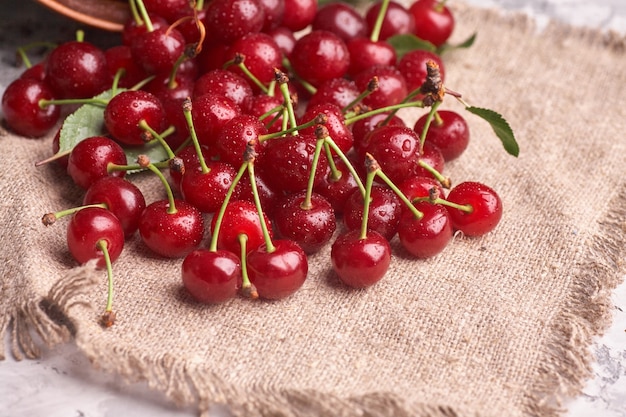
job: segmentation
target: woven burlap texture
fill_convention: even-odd
[[[396,245],[391,270],[379,284],[367,290],[346,290],[331,272],[328,247],[310,259],[310,274],[303,288],[288,300],[272,302],[237,299],[215,307],[193,303],[180,284],[180,260],[166,260],[150,255],[135,236],[114,265],[116,325],[106,330],[97,324],[106,299],[106,274],[89,266],[77,267],[66,251],[64,220],[46,229],[39,221],[42,214],[79,204],[83,196],[54,164],[33,168],[33,163],[50,155],[50,139],[26,140],[5,132],[0,139],[0,148],[6,160],[2,174],[2,268],[0,292],[0,332],[10,334],[14,357],[36,357],[42,344],[52,345],[72,339],[96,367],[133,381],[143,380],[177,403],[196,403],[200,413],[216,402],[229,405],[236,416],[557,416],[561,411],[561,399],[578,393],[590,371],[592,337],[605,329],[611,318],[610,294],[624,274],[624,244],[626,240],[626,142],[623,138],[626,109],[621,102],[626,95],[625,44],[621,37],[552,24],[541,31],[526,17],[455,5],[458,23],[456,41],[478,31],[475,46],[446,54],[446,85],[473,105],[497,110],[508,119],[522,148],[518,159],[507,155],[486,122],[465,112],[473,134],[467,153],[445,168],[453,182],[482,181],[497,190],[504,203],[504,217],[495,231],[479,239],[457,236],[441,255],[426,261],[411,260]],[[150,202],[164,195],[155,177],[140,174],[133,177]],[[442,107],[464,112],[457,100],[447,96]],[[402,114],[410,125],[424,111],[409,111]]]

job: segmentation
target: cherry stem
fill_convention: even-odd
[[[147,32],[151,32],[155,29],[152,23],[148,13],[143,2],[143,0],[134,0],[139,11],[141,18],[146,26]]]
[[[289,122],[291,127],[296,127],[297,125],[292,99],[290,93],[288,86],[289,79],[286,74],[279,70],[275,68],[275,79],[279,84],[279,88],[283,97],[284,102],[286,106],[288,115]],[[296,131],[292,132],[293,135],[298,135],[297,129]]]
[[[70,150],[60,151],[53,155],[43,160],[35,162],[35,167],[38,167],[44,165],[48,163],[62,158],[69,155],[71,152],[71,148]]]
[[[376,172],[376,175],[383,180],[384,183],[404,202],[409,209],[418,220],[423,217],[423,213],[419,211],[400,189],[396,186],[386,174],[379,168]]]
[[[76,40],[79,42],[84,42],[84,39],[85,35],[84,31],[79,29],[79,30],[76,31]]]
[[[431,123],[433,119],[437,113],[437,109],[442,102],[437,100],[431,107],[424,124],[420,137],[420,153],[422,153],[428,130],[429,130]]]
[[[378,77],[373,77],[369,82],[366,89],[359,94],[356,98],[342,109],[342,113],[346,114],[346,113],[350,111],[365,98],[378,89]]]
[[[219,233],[225,212],[228,204],[231,198],[235,188],[239,182],[245,172],[247,171],[249,162],[245,160],[240,167],[227,192],[224,199],[219,211],[217,213],[215,219],[215,224],[212,237],[210,243],[209,250],[213,252],[217,251],[217,246]]]
[[[248,236],[244,233],[238,234],[238,239],[240,246],[241,272],[242,277],[241,294],[247,298],[256,299],[259,297],[256,287],[250,282],[247,267],[247,246]]]
[[[108,209],[108,205],[105,203],[99,203],[97,204],[92,204],[74,207],[72,208],[51,213],[46,213],[42,218],[42,223],[47,226],[54,224],[56,220],[67,216],[72,215],[81,210],[87,208],[101,208]]]
[[[131,13],[131,15],[133,18],[135,23],[139,26],[144,24],[144,23],[139,14],[135,0],[129,0],[129,5]]]
[[[319,123],[319,118],[315,118],[311,120],[300,125],[295,125],[288,129],[284,129],[277,132],[260,135],[258,137],[259,142],[263,142],[269,140],[279,137],[283,137],[288,134],[292,132],[296,136],[298,131],[314,126]]]
[[[248,68],[245,64],[245,55],[237,52],[232,60],[226,62],[222,67],[226,68],[231,65],[236,65],[245,75],[248,79],[258,87],[265,94],[269,93],[268,87],[261,82]]]
[[[457,209],[467,213],[473,213],[473,206],[470,204],[463,204],[465,205],[455,203],[438,197],[432,200],[430,197],[424,197],[422,198],[418,198],[414,199],[414,202],[421,201],[429,201],[434,204],[438,204],[443,205]]]
[[[366,239],[367,236],[369,212],[371,200],[371,191],[373,184],[374,179],[376,175],[376,171],[380,169],[378,164],[370,154],[367,154],[366,163],[367,167],[367,171],[365,188],[364,201],[363,214],[360,232],[360,240]]]
[[[324,140],[324,150],[326,154],[329,167],[330,171],[330,177],[331,181],[337,181],[342,178],[343,173],[337,167],[330,147],[328,143]]]
[[[322,148],[325,142],[325,137],[329,136],[327,134],[324,136],[318,137],[312,161],[311,169],[309,175],[305,197],[303,201],[299,206],[304,210],[310,210],[312,206],[311,202],[313,190],[319,159],[321,154]]]
[[[349,125],[359,120],[367,118],[374,115],[382,113],[386,113],[392,111],[403,108],[415,107],[424,108],[424,103],[420,100],[416,100],[383,107],[377,108],[345,119],[345,124]]]
[[[254,170],[254,160],[250,160],[247,164],[251,187],[254,201],[260,221],[260,225],[262,230],[267,252],[270,253],[274,252],[276,249],[272,241],[265,221],[265,217],[263,213],[262,207],[259,196]]]
[[[382,0],[380,9],[376,20],[370,36],[370,41],[377,42],[379,39],[380,33],[384,19],[386,15],[389,4],[389,0]]]
[[[154,140],[158,141],[165,151],[169,159],[175,158],[175,155],[168,143],[165,140],[163,136],[150,127],[148,123],[143,119],[139,123],[139,128],[148,133]]]
[[[74,99],[49,99],[51,100],[43,99],[39,100],[39,105],[42,109],[49,105],[58,105],[77,104],[81,105],[88,104],[104,107],[107,105],[109,100],[96,98],[78,98]]]
[[[183,103],[183,111],[190,133],[190,134],[200,165],[203,175],[211,172],[207,165],[200,146],[194,126],[191,112],[192,110],[192,103],[190,98],[186,98]]]
[[[16,53],[18,57],[24,64],[27,68],[31,68],[32,64],[26,52],[27,50],[38,47],[44,47],[51,50],[55,48],[57,44],[49,42],[34,42],[27,45],[17,48]]]
[[[417,162],[420,166],[430,172],[437,181],[440,182],[443,187],[447,189],[451,188],[451,182],[450,178],[445,176],[442,174],[429,164],[421,159]]]
[[[366,195],[365,194],[365,188],[358,174],[352,164],[344,153],[333,140],[329,135],[325,139],[325,143],[333,150],[346,166],[350,173],[353,177],[358,186],[362,196]],[[327,158],[330,160],[331,158]]]
[[[140,166],[143,166],[153,172],[161,181],[165,189],[169,205],[167,212],[169,214],[176,214],[178,211],[175,204],[175,199],[171,188],[167,180],[161,171],[152,163],[151,164],[148,159],[148,163],[142,162],[139,163]],[[148,157],[144,155],[140,155],[138,159],[141,160]]]
[[[113,325],[114,315],[112,315],[113,295],[114,291],[113,286],[113,277],[112,264],[108,250],[108,245],[106,239],[101,239],[96,244],[97,248],[102,251],[106,267],[108,284],[107,297],[107,301],[105,309],[105,314],[102,316],[103,320],[103,324],[105,327],[109,327]]]
[[[296,74],[288,58],[284,57],[282,61],[283,66],[287,71],[295,76],[298,80],[300,84],[310,95],[314,95],[317,91],[317,88],[307,81]]]

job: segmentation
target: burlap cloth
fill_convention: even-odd
[[[213,308],[193,303],[181,288],[180,261],[166,261],[149,255],[135,238],[114,265],[118,324],[104,331],[97,323],[106,298],[106,275],[75,264],[66,252],[64,222],[45,229],[39,221],[42,214],[79,204],[82,196],[55,165],[33,168],[33,162],[50,155],[50,140],[24,140],[3,131],[0,142],[2,156],[2,245],[0,301],[0,332],[10,334],[13,356],[35,357],[41,344],[53,345],[72,337],[94,366],[130,380],[143,380],[179,403],[197,402],[200,412],[213,403],[227,403],[237,416],[558,416],[562,399],[578,393],[590,370],[590,342],[610,323],[610,291],[623,279],[626,232],[626,142],[623,137],[626,126],[626,59],[624,38],[552,24],[540,33],[529,19],[455,4],[459,25],[454,37],[459,40],[478,30],[477,43],[470,49],[447,54],[447,87],[463,93],[468,103],[494,109],[506,116],[516,133],[522,151],[518,159],[506,155],[487,123],[467,113],[473,139],[465,155],[445,168],[452,181],[479,180],[497,189],[504,202],[504,217],[495,231],[480,239],[457,237],[441,255],[427,261],[409,260],[398,250],[386,279],[368,290],[350,291],[341,286],[330,271],[329,248],[311,259],[309,279],[297,294],[281,302],[252,302],[241,298]],[[151,202],[163,193],[154,176],[134,177]],[[453,98],[445,99],[444,107],[460,109]]]

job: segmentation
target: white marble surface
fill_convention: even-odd
[[[177,409],[142,384],[126,385],[115,378],[92,369],[89,363],[71,343],[45,352],[41,359],[18,362],[9,356],[4,362],[0,362],[0,417],[136,417],[195,416],[193,409]],[[613,324],[603,337],[598,339],[592,348],[597,360],[593,367],[595,377],[588,381],[581,396],[566,403],[566,417],[626,417],[626,283],[613,292],[615,306]],[[626,0],[596,0],[592,2],[584,0],[466,0],[472,4],[525,12],[537,19],[541,26],[553,18],[576,25],[613,30],[626,34]],[[21,20],[42,21],[32,14],[43,9],[31,1],[0,0],[0,95],[8,82],[17,75],[19,69],[11,68],[12,52],[6,47],[17,38],[22,45],[25,39],[36,40],[30,31],[21,31],[16,22]],[[73,34],[71,26],[59,28],[59,20],[46,20],[44,29],[53,33]],[[213,408],[210,417],[225,417],[229,414],[224,408]],[[9,35],[5,34],[7,28],[13,32]],[[9,12],[13,18],[7,20]]]

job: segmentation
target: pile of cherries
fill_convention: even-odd
[[[108,269],[110,286],[104,324],[113,324],[111,264],[122,254],[125,241],[138,234],[145,245],[161,257],[182,259],[181,281],[195,299],[208,303],[221,303],[240,294],[252,298],[281,299],[299,290],[308,275],[308,256],[331,244],[331,264],[338,278],[350,287],[363,288],[376,284],[386,273],[393,257],[390,242],[396,236],[406,253],[420,260],[440,254],[456,232],[475,237],[492,231],[502,216],[502,203],[494,189],[472,180],[453,186],[442,173],[445,163],[460,156],[469,144],[469,127],[460,113],[438,109],[445,95],[460,96],[444,87],[445,69],[437,50],[445,45],[454,27],[454,18],[442,0],[418,0],[408,8],[389,0],[370,3],[362,14],[351,3],[337,2],[318,4],[316,0],[212,0],[208,2],[181,0],[131,0],[132,17],[123,28],[121,44],[104,50],[81,38],[54,46],[41,62],[31,66],[7,87],[2,100],[5,125],[22,136],[39,137],[58,127],[64,106],[80,104],[99,110],[103,129],[97,136],[80,137],[62,125],[53,140],[54,161],[64,165],[75,184],[85,190],[83,205],[43,216],[46,226],[69,214],[67,241],[71,254],[81,264],[97,258],[98,266]],[[149,203],[128,174],[150,171],[162,182],[166,197]],[[391,40],[404,35],[433,47],[398,53]],[[425,112],[413,126],[408,126],[396,112],[409,106]],[[202,246],[206,233],[212,238]]]

